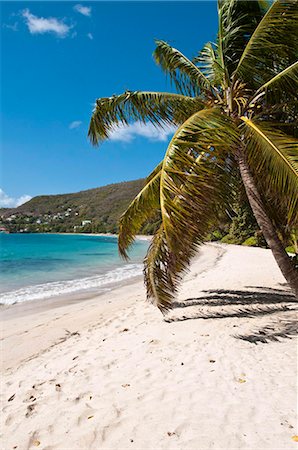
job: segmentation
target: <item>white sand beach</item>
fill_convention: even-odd
[[[297,408],[297,328],[297,306],[269,250],[236,246],[208,244],[203,246],[185,278],[175,308],[165,317],[152,305],[145,301],[145,291],[141,279],[94,298],[75,298],[18,304],[1,310],[2,324],[2,415],[2,448],[22,450],[38,447],[47,450],[150,449],[197,450],[214,449],[287,450],[297,448],[296,412]]]

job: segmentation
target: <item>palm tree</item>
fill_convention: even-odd
[[[298,225],[298,141],[293,136],[297,135],[298,49],[298,0],[278,0],[268,5],[263,1],[218,0],[219,28],[217,42],[207,44],[192,61],[164,41],[156,41],[155,60],[172,81],[178,93],[136,92],[127,91],[120,95],[98,99],[90,122],[89,135],[91,142],[96,145],[108,138],[112,130],[120,124],[128,124],[132,121],[150,122],[159,127],[175,124],[177,129],[166,151],[164,158],[149,176],[144,187],[120,219],[119,238],[119,250],[122,257],[127,257],[127,251],[142,225],[160,210],[160,226],[153,238],[146,257],[144,271],[147,294],[162,311],[169,309],[182,277],[195,253],[219,215],[234,201],[241,180],[257,222],[286,280],[298,298],[298,272],[284,249],[283,236]]]

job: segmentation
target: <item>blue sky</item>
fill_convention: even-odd
[[[122,129],[113,135],[113,139],[96,148],[92,147],[87,138],[88,125],[94,102],[96,98],[120,93],[127,89],[134,90],[172,91],[169,82],[154,62],[152,56],[155,38],[166,40],[189,56],[193,57],[206,41],[215,39],[217,23],[216,2],[124,2],[1,2],[1,89],[2,93],[1,112],[1,177],[0,206],[12,206],[23,201],[29,196],[73,192],[116,182],[145,177],[163,157],[170,134],[161,132],[135,124],[129,129]]]

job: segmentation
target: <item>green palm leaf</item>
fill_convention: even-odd
[[[168,247],[164,230],[163,223],[153,237],[146,256],[144,260],[144,276],[147,294],[147,299],[156,305],[163,313],[171,308],[172,299],[176,291],[176,286],[173,281],[171,274],[173,270],[172,266],[174,261],[173,256]]]
[[[213,46],[211,42],[208,42],[203,48],[197,57],[194,58],[193,61],[210,81],[213,85],[219,86],[217,85],[224,87],[224,69],[221,65],[221,63],[218,55],[217,48]]]
[[[200,180],[196,177],[195,183],[191,176],[185,184],[181,186],[171,208],[175,216],[171,219],[177,225],[177,230],[169,229],[166,234],[163,223],[153,239],[144,262],[144,272],[147,296],[162,311],[170,309],[183,275],[187,270],[192,259],[196,253],[199,245],[203,242],[211,227],[217,220],[221,211],[234,201],[235,191],[230,173],[215,164],[210,165],[208,171],[203,169],[204,163],[202,159],[200,168],[205,174],[200,176]],[[198,175],[199,167],[195,171]],[[199,166],[199,160],[196,165]]]
[[[243,49],[260,21],[264,15],[268,7],[268,1],[234,0],[218,0],[219,31],[218,36],[218,47],[219,59],[221,62],[221,66],[224,70],[226,79],[226,86],[230,85],[229,80],[241,57]]]
[[[127,251],[134,241],[136,235],[140,230],[143,224],[149,219],[155,215],[160,205],[160,198],[159,194],[160,190],[160,178],[162,163],[160,163],[149,176],[144,187],[131,203],[127,209],[122,215],[119,222],[119,229],[118,246],[119,252],[123,258],[128,259]]]
[[[178,94],[151,92],[127,91],[121,95],[98,99],[95,106],[91,119],[89,127],[88,135],[93,145],[97,145],[102,141],[109,138],[110,133],[120,124],[128,125],[132,121],[150,122],[157,126],[164,126],[183,123],[191,114],[205,106],[200,99],[185,96]]]
[[[235,179],[233,175],[234,165],[234,159],[231,151],[239,142],[238,131],[228,118],[215,109],[201,111],[194,115],[179,128],[171,142],[166,153],[161,171],[160,188],[160,204],[162,216],[162,224],[151,244],[145,262],[145,280],[148,296],[153,298],[158,307],[162,310],[169,309],[182,276],[187,269],[191,259],[209,231],[210,227],[217,219],[220,212],[234,199],[235,191],[233,184]]]
[[[169,145],[163,161],[160,184],[161,194],[160,202],[162,218],[165,231],[169,245],[174,249],[176,242],[171,245],[170,234],[172,237],[174,229],[177,235],[177,230],[180,225],[184,226],[178,221],[177,223],[173,220],[176,216],[182,218],[176,207],[175,195],[181,197],[180,186],[191,180],[193,185],[198,185],[201,179],[205,180],[209,173],[209,170],[213,171],[214,164],[223,167],[226,163],[227,155],[231,154],[239,142],[238,132],[228,117],[222,114],[219,109],[213,108],[200,111],[191,116],[177,131],[173,137]],[[189,226],[192,227],[191,221]],[[204,165],[200,163],[204,161]]]
[[[297,215],[298,207],[298,140],[291,137],[279,131],[266,123],[262,123],[250,120],[246,117],[241,117],[244,123],[245,137],[245,143],[247,150],[248,161],[254,172],[255,176],[263,178],[266,182],[267,187],[273,192],[278,193],[279,197],[283,192],[283,198],[287,198],[289,221],[292,215]]]
[[[157,40],[156,43],[157,46],[154,52],[155,61],[160,65],[164,72],[170,76],[178,91],[184,94],[199,96],[202,92],[208,95],[216,95],[217,89],[213,86],[211,82],[200,70],[196,65],[179,51],[163,41]]]
[[[272,5],[258,25],[246,46],[234,74],[235,78],[240,78],[245,81],[258,88],[284,69],[297,60],[298,44],[297,22],[298,20],[298,0],[277,0]]]
[[[291,96],[295,98],[298,92],[298,61],[297,61],[280,72],[263,85],[257,90],[251,103],[255,102],[262,97],[265,93],[269,94],[271,98],[278,102],[282,96],[286,93],[287,96]]]

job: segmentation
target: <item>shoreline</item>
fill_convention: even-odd
[[[89,277],[77,278],[66,280],[48,282],[40,284],[27,286],[14,290],[1,293],[0,298],[0,311],[23,304],[31,304],[58,302],[59,300],[68,299],[71,304],[73,298],[90,298],[96,296],[98,296],[130,283],[131,282],[142,277],[141,267],[143,263],[139,263],[132,263],[133,266],[140,266],[140,273],[126,274],[126,276],[120,279],[108,280],[105,281],[105,277],[119,270],[123,270],[126,266],[116,267],[103,274],[94,274]],[[1,300],[6,297],[20,295],[21,292],[24,297],[24,295],[33,297],[32,299],[16,300],[11,303],[5,303]],[[57,288],[58,283],[62,286],[60,292],[51,293],[48,287],[55,286]],[[87,287],[81,287],[82,283],[90,281],[96,281],[94,285],[87,285]],[[33,291],[40,289],[40,288],[44,290],[38,295]],[[102,280],[103,284],[96,284]],[[134,272],[136,272],[136,268],[134,268]],[[79,287],[75,286],[79,283]]]
[[[44,233],[45,234],[51,234],[68,235],[72,235],[91,236],[112,237],[118,238],[118,234],[108,233]],[[152,239],[152,235],[136,235],[135,240],[146,240],[150,241]],[[38,233],[38,234],[42,234],[42,233]]]
[[[24,232],[18,232],[14,233],[3,233],[6,234],[12,234],[31,235],[29,234],[38,235],[42,234],[49,235],[60,235],[81,236],[94,236],[109,237],[113,237],[118,238],[118,234],[108,233],[80,233],[72,232],[74,233],[68,232],[38,232],[34,233]],[[152,235],[136,235],[135,240],[146,240],[150,241],[152,239]]]
[[[137,285],[144,284],[142,273],[133,277],[124,279],[120,281],[108,284],[106,291],[104,285],[102,292],[96,288],[93,288],[80,291],[76,291],[68,293],[62,293],[59,295],[47,298],[41,299],[28,300],[11,304],[0,304],[0,315],[3,321],[16,317],[21,317],[28,314],[46,311],[54,308],[58,308],[103,297],[103,296],[111,294],[116,290]],[[194,257],[193,263],[200,258],[200,254]],[[213,247],[217,247],[217,244],[204,244]],[[202,270],[205,270],[203,265]]]
[[[90,297],[95,294],[99,295],[122,285],[141,276],[142,272],[142,260],[136,261],[132,260],[128,261],[124,261],[119,257],[114,266],[107,269],[101,269],[101,261],[99,261],[98,269],[91,272],[82,274],[78,272],[71,278],[66,275],[64,279],[53,279],[50,281],[42,281],[38,283],[14,287],[0,293],[0,309],[4,309],[20,303],[51,301],[55,301],[59,298],[78,296],[86,298]],[[80,236],[91,236],[110,237],[117,238],[117,235],[95,234],[82,234],[76,233]],[[149,242],[150,236],[137,235],[136,242]],[[74,235],[66,233],[38,233],[41,235]]]
[[[231,245],[205,244],[184,278],[173,309],[164,316],[148,301],[142,279],[86,300],[81,298],[51,307],[21,311],[24,304],[20,304],[19,313],[13,315],[13,307],[0,313],[5,316],[1,331],[3,388],[1,394],[4,447],[25,450],[36,445],[53,450],[137,449],[150,450],[215,450],[239,449],[244,450],[296,450],[296,419],[297,333],[293,326],[296,320],[297,306],[269,250]]]
[[[16,302],[12,304],[0,304],[0,315],[3,321],[16,317],[22,317],[26,315],[33,314],[78,303],[100,298],[118,289],[125,288],[125,286],[130,286],[143,281],[142,275],[136,275],[136,276],[122,280],[118,282],[112,283],[107,288],[100,291],[94,288],[89,290],[76,291],[68,293],[63,293],[49,298],[29,300],[21,302]]]
[[[39,324],[43,323],[44,317],[48,316],[50,321],[57,316],[64,313],[68,315],[72,314],[76,315],[77,311],[87,311],[84,313],[92,322],[94,319],[93,314],[89,313],[96,307],[102,312],[106,307],[110,308],[110,304],[114,306],[118,304],[122,307],[126,304],[126,298],[132,299],[136,294],[138,298],[141,296],[145,299],[145,289],[142,274],[132,279],[123,280],[123,284],[115,284],[113,288],[105,292],[87,292],[84,294],[78,292],[74,294],[62,295],[48,299],[27,301],[16,303],[0,309],[0,314],[1,322],[8,327],[11,320],[13,322],[11,327],[16,328],[17,324],[21,324],[21,330],[29,328],[26,318],[30,317],[30,322],[33,326],[35,322]],[[197,267],[197,273],[203,273],[211,268],[226,251],[218,245],[209,244],[202,247],[201,252],[194,258],[193,262]],[[161,314],[156,307],[155,307],[157,314]],[[64,326],[60,332],[64,333]],[[20,352],[25,354],[25,349]],[[69,324],[72,330],[73,324]],[[5,331],[1,330],[4,334],[5,339]],[[32,350],[26,349],[27,352]]]

